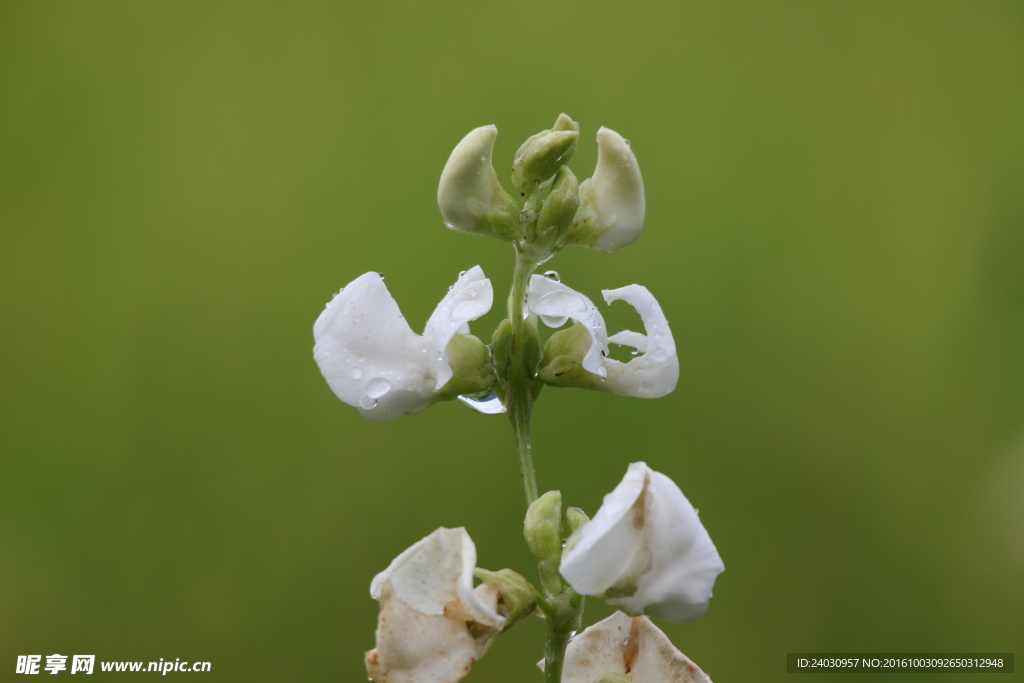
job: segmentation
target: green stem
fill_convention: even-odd
[[[528,506],[539,497],[532,455],[532,446],[530,438],[530,421],[533,405],[533,384],[532,369],[526,366],[526,337],[525,322],[522,312],[529,279],[538,264],[517,250],[517,255],[512,287],[508,304],[508,314],[512,329],[512,340],[510,346],[510,374],[506,403],[514,433],[522,478]]]
[[[549,621],[547,640],[545,646],[545,683],[560,683],[561,679],[565,651],[572,632],[557,628]]]

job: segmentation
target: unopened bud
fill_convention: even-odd
[[[507,630],[514,622],[532,613],[537,605],[537,592],[533,585],[521,575],[510,569],[504,569],[494,572],[485,569],[477,568],[474,573],[482,582],[493,586],[498,590],[501,600],[499,607],[505,612],[506,622],[503,630]]]
[[[512,176],[513,184],[524,193],[537,185],[550,179],[560,167],[568,162],[576,151],[578,140],[578,125],[563,114],[556,122],[554,129],[544,131],[528,138],[518,150],[513,163]]]
[[[568,507],[565,513],[565,525],[566,537],[570,536],[586,523],[589,521],[589,518],[583,510],[577,507]]]
[[[633,679],[632,674],[622,674],[612,672],[614,673],[608,673],[595,680],[593,683],[632,683]]]
[[[472,335],[456,333],[446,347],[447,362],[453,373],[451,378],[440,390],[440,396],[453,398],[458,395],[479,393],[488,389],[496,380],[495,370],[489,349],[481,340]]]
[[[550,337],[544,345],[542,358],[538,375],[543,382],[552,386],[586,388],[602,390],[603,384],[600,378],[583,367],[584,359],[594,343],[588,328],[576,321],[571,327],[557,332]]]
[[[556,235],[563,233],[572,222],[580,203],[579,196],[579,184],[575,176],[567,166],[563,166],[555,173],[550,194],[545,201],[537,222],[537,233],[542,236],[550,233]]]
[[[524,536],[531,551],[537,560],[543,585],[548,594],[559,594],[565,586],[558,572],[562,549],[562,509],[560,491],[549,491],[541,496],[530,505],[527,512],[524,525]]]

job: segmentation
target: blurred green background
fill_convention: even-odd
[[[94,653],[102,660],[211,660],[207,681],[361,680],[377,612],[367,585],[392,557],[439,525],[468,527],[484,567],[533,571],[520,532],[523,502],[508,422],[449,403],[391,423],[371,424],[333,396],[312,360],[311,325],[333,292],[363,272],[378,269],[417,332],[461,269],[481,263],[503,302],[513,263],[507,244],[445,231],[436,208],[436,181],[452,147],[470,128],[497,123],[496,166],[508,166],[519,143],[565,111],[582,123],[582,142],[572,166],[581,180],[593,172],[596,128],[606,124],[630,139],[644,175],[649,209],[642,239],[612,256],[575,249],[550,262],[567,284],[589,295],[637,281],[653,290],[672,323],[683,366],[675,394],[652,401],[549,388],[538,403],[534,433],[540,484],[592,513],[634,460],[673,476],[698,508],[727,565],[705,618],[663,630],[718,682],[784,680],[787,651],[1024,652],[1024,4],[1019,2],[551,3],[61,3],[6,1],[0,6],[0,669],[7,681],[18,654]],[[466,681],[537,681],[543,624],[530,619],[498,641]],[[604,312],[613,330],[639,323],[627,306]],[[474,331],[487,338],[500,316],[494,311]],[[610,613],[594,599],[586,623]],[[920,679],[969,681],[961,674]]]

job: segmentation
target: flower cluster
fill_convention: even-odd
[[[370,420],[383,421],[418,413],[436,402],[457,399],[482,412],[510,414],[529,506],[523,536],[539,565],[540,588],[510,569],[490,571],[476,567],[476,549],[465,529],[438,529],[398,556],[371,584],[371,595],[380,602],[376,647],[365,655],[368,673],[378,683],[454,683],[462,678],[502,631],[533,612],[549,622],[543,667],[548,682],[586,683],[710,681],[645,615],[672,621],[696,620],[707,609],[716,578],[725,566],[694,508],[671,478],[635,462],[591,519],[578,507],[563,510],[559,491],[537,495],[528,425],[535,398],[543,386],[582,388],[641,398],[658,398],[675,390],[680,365],[668,320],[650,290],[637,284],[601,291],[604,302],[624,301],[638,312],[644,330],[610,332],[599,307],[552,272],[538,276],[534,271],[563,248],[577,246],[610,253],[635,241],[644,225],[645,197],[641,173],[629,142],[607,127],[597,131],[598,157],[594,175],[580,183],[567,165],[578,145],[579,125],[563,114],[551,128],[529,138],[516,152],[511,175],[520,200],[505,191],[491,162],[497,127],[475,128],[455,147],[441,175],[437,201],[447,229],[511,242],[517,258],[507,315],[485,344],[469,327],[492,309],[493,286],[479,265],[462,272],[429,319],[421,335],[412,330],[377,272],[365,273],[346,285],[326,306],[314,325],[314,358],[333,393]],[[580,627],[584,595],[597,596],[623,610],[568,640]],[[611,358],[610,344],[632,348],[633,358],[625,362]],[[541,335],[541,324],[556,331]]]

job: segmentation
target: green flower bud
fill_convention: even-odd
[[[569,507],[565,513],[565,534],[568,538],[587,522],[589,521],[589,518],[583,510],[577,507]]]
[[[473,574],[484,583],[493,586],[500,593],[499,611],[503,612],[507,622],[502,630],[508,630],[513,623],[533,612],[537,604],[537,592],[535,587],[521,575],[510,569],[504,569],[494,572],[485,569],[477,568]]]
[[[539,324],[535,317],[524,320],[524,339],[513,341],[511,320],[503,320],[498,326],[493,334],[491,342],[491,350],[498,381],[503,384],[508,381],[510,375],[511,353],[511,347],[513,343],[520,343],[525,345],[524,359],[528,376],[534,376],[537,372],[541,358],[541,350]],[[534,395],[536,395],[544,385],[538,378],[534,383]]]
[[[561,387],[587,388],[601,390],[602,386],[601,378],[583,368],[583,361],[593,343],[591,335],[585,326],[576,321],[570,328],[556,332],[545,343],[538,376],[544,383]]]
[[[538,219],[537,228],[538,237],[550,234],[557,236],[565,232],[576,214],[580,203],[579,196],[579,184],[575,176],[567,166],[562,166],[555,174],[550,194],[545,201]]]
[[[562,112],[556,120],[555,124],[552,126],[552,130],[557,131],[574,131],[578,133],[580,129],[578,122],[573,121],[569,116]]]
[[[453,373],[452,377],[442,388],[439,393],[441,398],[450,399],[458,395],[473,394],[485,391],[496,382],[496,375],[490,352],[482,341],[471,335],[456,333],[446,347],[448,363]]]
[[[510,347],[512,336],[512,325],[510,320],[504,319],[495,330],[492,336],[491,347],[494,360],[495,368],[499,380],[503,382],[507,380],[509,376],[510,362]]]
[[[516,153],[512,171],[513,184],[520,190],[525,192],[550,179],[560,167],[568,162],[576,151],[578,140],[578,125],[562,113],[558,119],[553,129],[543,131],[527,139]]]
[[[613,673],[608,673],[595,680],[593,683],[632,683],[633,679],[632,674],[623,674],[612,672]]]
[[[518,206],[501,186],[491,162],[494,141],[497,135],[497,128],[492,125],[474,129],[455,147],[442,173],[438,190],[438,205],[447,228],[457,231],[489,236],[505,240],[519,239],[522,235],[522,227],[518,220]]]
[[[527,512],[524,525],[524,536],[531,551],[538,561],[541,577],[541,582],[547,592],[554,595],[561,593],[565,586],[558,572],[562,549],[562,509],[560,491],[549,491],[532,503]]]

